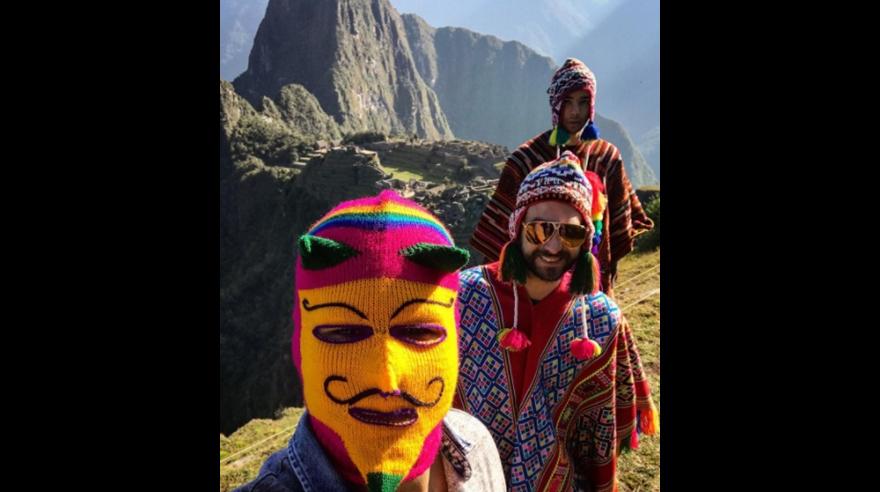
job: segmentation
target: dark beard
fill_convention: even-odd
[[[560,257],[564,260],[553,267],[539,267],[536,263],[538,257],[542,252],[538,249],[531,254],[527,260],[528,269],[533,275],[542,280],[550,282],[557,281],[563,276],[565,272],[569,270],[576,261],[576,255],[564,249],[555,255],[546,255],[554,257]]]

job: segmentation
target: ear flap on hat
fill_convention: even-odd
[[[299,252],[303,267],[310,270],[317,270],[331,267],[339,264],[349,258],[360,254],[357,250],[345,244],[326,238],[305,234],[298,239]]]
[[[469,251],[457,247],[426,243],[418,243],[400,250],[399,254],[420,265],[448,273],[454,272],[466,264],[470,257]]]
[[[587,250],[582,250],[576,262],[569,286],[569,292],[574,295],[593,294],[598,293],[600,278],[598,268],[598,263],[594,256]]]
[[[501,265],[500,274],[502,282],[509,282],[512,278],[521,284],[525,284],[526,280],[528,266],[519,246],[515,241],[509,241],[502,249],[499,260]]]

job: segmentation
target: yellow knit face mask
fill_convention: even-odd
[[[400,481],[412,478],[411,473],[415,468],[424,469],[425,461],[435,459],[422,452],[428,439],[440,439],[439,426],[451,406],[458,374],[458,338],[456,328],[455,291],[445,287],[408,280],[387,278],[367,278],[319,288],[299,290],[299,298],[301,367],[305,402],[310,414],[338,436],[346,454],[371,490],[395,490]]]

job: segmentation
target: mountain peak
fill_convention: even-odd
[[[453,134],[434,92],[419,74],[407,38],[403,20],[387,0],[270,0],[263,20],[256,34],[247,70],[233,82],[237,91],[255,106],[262,96],[276,97],[282,86],[293,83],[300,84],[316,97],[324,111],[334,118],[344,132],[372,131],[413,134],[430,139],[452,138]]]

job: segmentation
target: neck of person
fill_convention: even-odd
[[[561,282],[562,278],[552,281],[547,281],[539,278],[530,272],[527,274],[527,280],[525,284],[525,288],[530,298],[534,301],[541,301],[549,295],[558,287]]]

